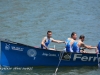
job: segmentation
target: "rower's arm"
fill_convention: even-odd
[[[46,45],[45,44],[45,39],[46,41],[45,36],[42,40],[41,45],[47,49]]]
[[[97,49],[97,47],[93,47],[88,45],[85,45],[86,48],[91,49]]]
[[[83,43],[82,42],[82,46],[89,49],[96,49],[98,47],[94,47],[87,45],[86,45]]]
[[[56,40],[52,39],[52,42],[59,43],[65,43],[65,41]]]

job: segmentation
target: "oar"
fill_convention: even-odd
[[[65,51],[61,51],[63,52],[60,60],[59,61],[58,65],[55,71],[54,75],[56,75],[57,72],[62,59],[64,52]]]
[[[99,69],[100,67],[99,59],[98,55],[99,53],[97,48],[95,47],[91,47],[94,49],[95,49],[97,55],[98,67]]]
[[[80,48],[80,50],[83,50],[87,48],[85,46],[84,48]]]
[[[94,51],[96,51],[97,57],[98,64],[98,68],[100,68],[99,58],[98,55],[99,53],[97,49]]]
[[[59,62],[54,74],[52,75],[56,75],[57,72],[62,59],[64,52],[65,51],[61,51],[63,52],[60,60],[59,61]],[[80,49],[83,50],[87,48],[85,48]]]
[[[56,49],[55,46],[54,44],[54,49]]]
[[[99,53],[97,49],[98,48],[93,47],[95,50],[97,55],[98,67],[99,69],[100,67],[100,63],[98,55]],[[80,49],[83,50],[87,48],[85,48]]]

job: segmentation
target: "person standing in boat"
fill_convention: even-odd
[[[65,52],[73,52],[72,47],[72,46],[74,42],[77,38],[77,34],[74,32],[72,32],[71,37],[72,38],[69,38],[66,40],[65,49],[64,48]]]
[[[78,53],[82,52],[80,53],[86,53],[86,51],[82,50],[80,50],[80,47],[84,47],[90,49],[91,49],[95,48],[96,50],[96,47],[88,46],[90,45],[85,45],[83,41],[85,40],[85,36],[84,35],[80,35],[79,40],[74,41],[73,46],[72,44],[73,50],[73,52]]]
[[[60,43],[65,43],[65,41],[56,40],[52,38],[52,31],[48,31],[47,34],[47,36],[42,39],[41,46],[42,49],[47,49],[54,50],[56,50],[52,48],[48,48],[48,46],[51,42]]]

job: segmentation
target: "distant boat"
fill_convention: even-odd
[[[7,40],[1,40],[0,43],[0,65],[3,66],[9,66],[13,67],[16,66],[20,67],[35,66],[57,66],[60,59],[62,58],[62,60],[60,64],[60,66],[94,66],[98,65],[97,56],[94,52],[94,54],[80,53],[65,53],[67,52],[63,53],[62,51],[55,51],[42,49],[26,45],[20,43],[14,42]],[[100,59],[100,53],[99,55],[99,61]],[[63,54],[63,58],[62,56]]]

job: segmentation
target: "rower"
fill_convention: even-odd
[[[72,47],[72,45],[77,38],[77,34],[74,32],[72,32],[71,37],[72,38],[68,38],[66,41],[65,51],[68,52],[73,52]]]
[[[41,48],[43,49],[45,49],[56,50],[52,48],[48,48],[48,46],[51,42],[60,43],[65,43],[65,41],[55,40],[52,38],[52,31],[48,31],[47,34],[47,36],[43,38],[42,42],[41,43]]]
[[[100,42],[99,42],[97,47],[100,54]]]
[[[80,35],[79,40],[75,41],[74,42],[72,46],[73,48],[73,52],[78,53],[82,52],[80,53],[87,53],[83,50],[80,50],[80,47],[84,47],[90,49],[95,48],[96,50],[96,47],[88,46],[90,45],[85,45],[83,41],[85,40],[85,36],[84,35]]]

